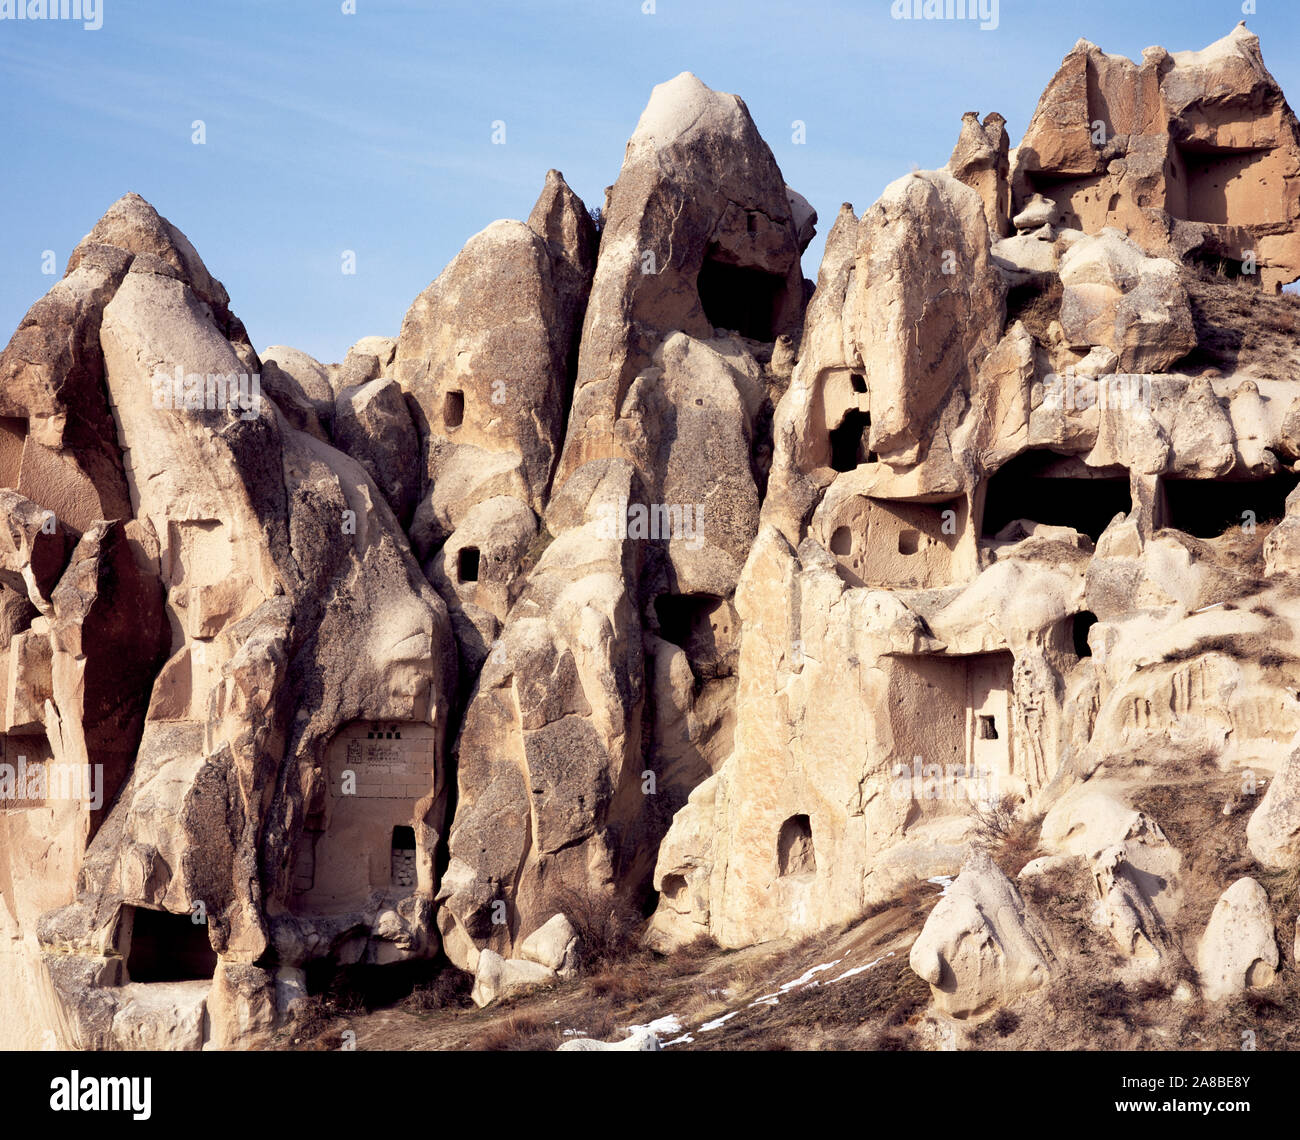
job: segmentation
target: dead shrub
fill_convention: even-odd
[[[602,895],[592,891],[565,890],[555,895],[552,901],[553,909],[566,915],[578,936],[578,968],[584,972],[596,971],[603,966],[649,956],[639,945],[639,938],[644,921],[639,912],[624,900],[611,895]]]
[[[487,1030],[473,1047],[481,1051],[555,1051],[565,1039],[561,1028],[553,1022],[548,1022],[535,1015],[526,1013],[516,1013],[510,1015]]]
[[[446,1009],[465,1009],[473,1006],[470,996],[473,986],[473,975],[453,967],[448,967],[440,972],[430,983],[416,987],[403,1003],[406,1008],[414,1012],[431,1012]]]

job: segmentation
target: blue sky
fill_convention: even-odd
[[[31,304],[57,279],[41,274],[43,251],[54,250],[60,276],[69,252],[114,200],[130,190],[141,194],[192,239],[211,271],[224,282],[257,347],[286,342],[331,362],[364,334],[397,335],[405,309],[473,234],[499,217],[526,218],[550,167],[558,168],[588,204],[600,204],[652,87],[684,70],[744,98],[790,183],[817,207],[824,222],[803,268],[815,278],[825,231],[843,200],[863,211],[896,176],[947,162],[964,110],[1001,111],[1015,145],[1057,64],[1081,35],[1132,59],[1156,42],[1173,51],[1200,48],[1228,33],[1243,16],[1241,0],[1082,0],[1000,0],[997,30],[982,31],[972,23],[894,21],[888,0],[656,0],[650,16],[637,0],[358,0],[355,16],[342,13],[342,0],[103,0],[103,28],[0,19],[0,97],[4,111],[4,177],[0,179],[0,323],[6,339]],[[1256,0],[1246,24],[1261,37],[1265,62],[1294,99],[1300,91],[1300,6],[1292,0]],[[491,144],[493,121],[506,122],[506,145]],[[192,144],[192,122],[206,122],[206,145]],[[342,274],[344,250],[356,251],[356,275]],[[806,122],[806,144],[792,143],[792,121]]]

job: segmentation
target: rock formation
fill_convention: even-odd
[[[1300,128],[1245,26],[1203,51],[1122,59],[1082,41],[1068,54],[1014,151],[1002,116],[966,114],[946,168],[903,175],[860,215],[846,202],[833,220],[814,290],[801,266],[818,214],[786,181],[743,102],[685,73],[654,89],[598,217],[551,170],[529,219],[488,225],[413,302],[395,337],[364,337],[335,365],[282,345],[259,352],[185,235],[133,193],[110,207],[0,354],[0,1046],[259,1048],[295,1015],[321,969],[439,962],[472,974],[476,1004],[579,977],[590,916],[640,913],[645,944],[660,953],[706,938],[727,949],[816,933],[943,877],[957,877],[917,927],[909,961],[950,1026],[1035,997],[1079,964],[1040,911],[1042,884],[1070,874],[1086,884],[1083,914],[1123,970],[1164,972],[1193,957],[1204,998],[1230,998],[1294,968],[1278,954],[1271,884],[1298,864],[1300,411],[1294,303],[1273,289],[1300,276]],[[1213,812],[1251,811],[1234,885],[1174,845],[1161,816],[1205,789]],[[998,858],[1016,828],[1038,845],[1013,867]],[[573,1041],[569,1051],[653,1049],[637,1034],[625,1042]],[[1228,317],[1243,300],[1268,318],[1248,337]]]

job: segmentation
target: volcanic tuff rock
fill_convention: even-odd
[[[1139,65],[1082,42],[1067,56],[1014,151],[1001,115],[967,113],[945,170],[907,173],[861,214],[840,207],[812,291],[801,266],[818,214],[786,181],[743,102],[686,73],[654,89],[597,221],[554,170],[527,220],[488,225],[413,302],[396,337],[364,337],[335,365],[284,346],[255,351],[225,292],[181,233],[135,194],[110,208],[0,356],[0,1009],[0,1046],[259,1048],[304,1008],[309,969],[439,960],[473,974],[476,1003],[582,974],[583,938],[613,914],[640,913],[645,943],[664,952],[706,936],[725,948],[812,934],[956,875],[916,930],[910,967],[932,987],[932,1018],[976,1021],[1003,1005],[1040,1002],[1087,959],[1158,976],[1195,956],[1205,997],[1230,996],[1282,976],[1269,890],[1295,866],[1300,443],[1295,304],[1271,290],[1300,275],[1300,129],[1244,26],[1202,52],[1147,51]],[[1175,846],[1250,808],[1223,868]],[[89,772],[101,778],[85,797],[55,784]],[[567,1049],[650,1047],[638,1038]],[[1063,875],[1089,896],[1053,891]]]

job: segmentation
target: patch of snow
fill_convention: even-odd
[[[927,879],[926,881],[941,887],[940,897],[946,896],[954,881],[953,877],[949,876],[938,876]]]
[[[782,993],[809,984],[816,974],[831,969],[844,959],[840,958],[828,963],[815,966],[811,968],[798,978],[781,986],[779,992]]]
[[[652,1021],[645,1025],[636,1025],[625,1028],[629,1036],[648,1030],[661,1037],[670,1034],[679,1034],[683,1033],[683,1027],[677,1016],[670,1014]]]
[[[704,1023],[699,1027],[701,1032],[715,1029],[721,1026],[731,1019],[738,1015],[741,1011],[737,1010],[723,1015],[717,1019]]]
[[[590,1035],[585,1030],[573,1029],[566,1029],[562,1031],[563,1036],[573,1036],[586,1037]],[[558,1024],[558,1021],[554,1023]]]
[[[666,1048],[673,1045],[693,1043],[695,1039],[688,1034],[686,1034],[673,1040],[668,1041],[663,1044],[662,1048]]]
[[[880,962],[896,954],[892,951],[887,954],[867,964],[849,969],[837,977],[831,980],[832,983],[851,977],[864,972],[872,968]]]
[[[750,1007],[761,1005],[775,1006],[779,1004],[779,994],[775,993],[774,994],[766,995],[750,1003]]]

